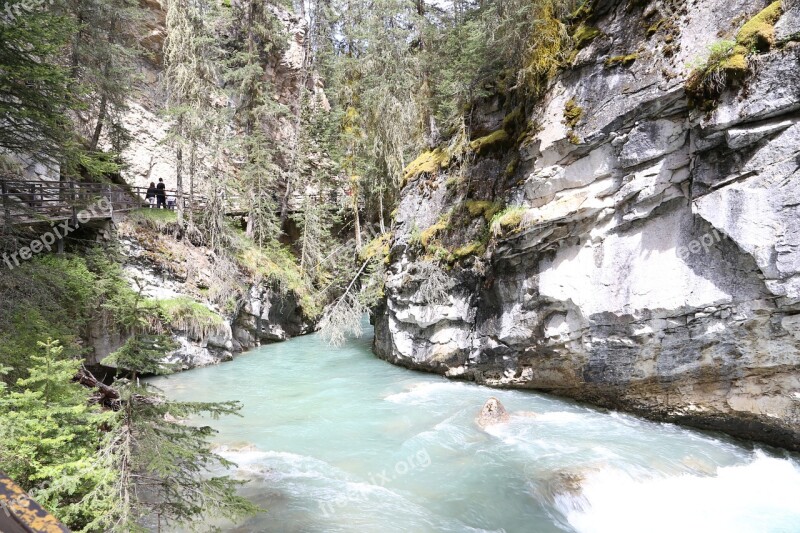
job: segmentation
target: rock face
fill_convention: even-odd
[[[124,272],[133,283],[141,283],[145,297],[155,300],[183,299],[198,303],[219,317],[218,324],[211,328],[173,327],[171,332],[179,347],[164,360],[182,370],[216,364],[232,359],[234,354],[269,342],[281,341],[313,331],[313,322],[306,318],[294,292],[266,282],[253,285],[243,278],[229,279],[224,296],[238,303],[222,310],[209,299],[209,288],[221,283],[220,276],[215,270],[215,256],[209,249],[173,239],[170,235],[155,233],[142,226],[124,220],[118,227],[120,247],[125,259]],[[88,340],[94,355],[87,360],[90,365],[96,365],[123,345],[127,338],[110,328],[108,324],[96,323],[90,328]],[[235,276],[237,272],[225,269],[225,277]]]
[[[540,127],[516,148],[478,157],[470,168],[470,192],[448,188],[446,173],[414,181],[403,190],[386,284],[386,299],[376,318],[375,353],[391,362],[495,386],[538,389],[663,420],[720,430],[796,450],[800,448],[800,43],[788,41],[751,61],[752,72],[741,88],[728,89],[712,113],[690,110],[683,88],[689,65],[719,36],[734,35],[737,27],[765,5],[751,0],[714,0],[703,2],[651,2],[633,9],[625,2],[599,2],[595,24],[603,33],[578,53],[574,68],[560,74],[528,119]],[[520,207],[520,224],[492,240],[485,254],[459,261],[450,271],[449,301],[430,305],[419,291],[421,254],[413,233],[431,227],[441,214],[469,199],[497,201]],[[486,131],[503,127],[500,101],[485,103]],[[794,35],[797,6],[789,1],[779,35]],[[480,217],[457,228],[459,232],[478,236],[487,223]],[[629,66],[606,64],[605,59],[641,50]],[[581,108],[577,122],[564,118],[571,105]],[[458,241],[444,232],[443,246]],[[652,31],[654,21],[669,20]]]

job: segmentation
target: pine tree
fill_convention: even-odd
[[[285,157],[276,140],[281,118],[285,116],[287,110],[273,99],[274,90],[265,73],[265,66],[269,56],[279,50],[278,42],[284,37],[277,20],[263,1],[247,0],[232,7],[230,26],[232,30],[231,46],[234,50],[226,63],[225,79],[231,90],[231,100],[238,102],[233,117],[238,130],[229,145],[234,156],[237,169],[237,186],[247,211],[246,235],[262,247],[277,240],[281,231],[280,222],[276,215],[278,208],[278,186],[281,181],[282,173],[278,161]]]
[[[68,111],[78,105],[70,88],[69,70],[60,63],[61,55],[74,29],[71,21],[47,11],[23,12],[12,20],[0,23],[0,116],[0,149],[14,153],[29,154],[45,161],[61,160],[65,153],[65,146],[70,139]]]
[[[4,394],[0,387],[0,454],[4,471],[19,483],[35,498],[74,530],[97,531],[92,525],[102,520],[111,510],[110,500],[105,497],[105,489],[114,481],[115,473],[97,456],[106,438],[105,429],[114,423],[116,413],[102,412],[99,407],[90,405],[90,392],[72,380],[82,364],[79,360],[62,358],[63,349],[57,341],[39,342],[42,354],[31,354],[27,378],[18,380],[14,388]]]
[[[168,400],[160,390],[139,378],[144,374],[163,374],[170,371],[161,361],[174,345],[169,336],[164,333],[157,306],[143,298],[141,286],[139,291],[119,297],[108,305],[130,333],[130,338],[123,347],[104,362],[117,367],[121,374],[113,385],[120,393],[120,421],[115,431],[109,453],[119,477],[115,497],[115,531],[148,531],[147,524],[155,524],[157,528],[178,526],[195,527],[194,521],[212,516],[220,516],[233,519],[255,513],[258,509],[235,492],[240,483],[224,475],[215,475],[216,470],[231,467],[231,463],[213,452],[209,439],[217,432],[208,426],[197,426],[187,420],[191,417],[204,416],[215,418],[239,413],[240,405],[236,402],[213,403],[177,402]]]

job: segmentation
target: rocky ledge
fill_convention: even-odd
[[[510,148],[479,155],[469,169],[470,189],[455,187],[445,170],[411,182],[402,193],[386,281],[386,299],[376,318],[375,353],[393,363],[495,386],[542,390],[656,419],[716,430],[800,451],[800,56],[798,2],[786,2],[776,28],[780,38],[772,50],[751,58],[747,79],[725,91],[711,110],[691,109],[684,90],[689,68],[719,36],[729,35],[766,5],[752,0],[714,0],[702,2],[597,2],[597,37],[577,54],[573,68],[560,74],[527,119],[538,126],[534,135]],[[479,201],[514,205],[516,217],[506,226],[494,224],[495,234],[479,252],[440,269],[445,297],[432,298],[430,258],[420,249],[420,233],[430,241],[443,214],[473,201],[475,221],[440,231],[443,248],[460,233],[485,231]],[[507,112],[499,98],[484,104],[476,120],[487,132],[501,127]]]

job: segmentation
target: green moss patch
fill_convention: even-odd
[[[627,67],[633,64],[638,58],[638,53],[633,53],[626,55],[619,55],[610,57],[605,60],[604,65],[608,68],[621,67]]]
[[[573,33],[573,38],[575,49],[581,49],[587,46],[602,33],[598,28],[592,26],[588,26],[584,24],[580,24]]]
[[[477,241],[473,241],[454,250],[451,255],[451,262],[458,261],[470,256],[481,255],[486,251],[486,247],[484,243]]]
[[[445,168],[449,165],[451,157],[445,149],[439,148],[431,151],[426,151],[421,154],[405,168],[403,179],[403,186],[424,174],[431,175]]]
[[[490,134],[471,141],[469,146],[472,151],[479,155],[480,155],[505,148],[510,144],[511,138],[505,129],[500,129]]]
[[[488,223],[496,213],[501,210],[501,205],[499,203],[482,200],[469,200],[464,204],[471,217],[476,218],[482,215]]]
[[[565,103],[564,111],[563,113],[566,126],[571,129],[577,126],[584,113],[583,108],[578,105],[574,98],[572,98]]]
[[[449,229],[450,225],[451,214],[449,212],[446,214],[441,216],[436,223],[420,233],[419,240],[424,249],[428,249],[433,241],[439,233]]]
[[[742,26],[736,37],[737,44],[742,46],[749,50],[758,51],[767,51],[775,44],[775,34],[774,25],[783,13],[782,0],[777,0],[764,9]]]

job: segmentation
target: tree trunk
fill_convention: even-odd
[[[105,118],[106,117],[108,100],[106,95],[103,95],[101,99],[100,107],[97,121],[92,138],[90,144],[90,151],[95,151],[97,148],[103,127]]]
[[[182,140],[179,139],[176,154],[176,204],[177,212],[178,234],[182,233],[184,222],[183,187],[183,151]],[[177,130],[180,136],[183,131],[183,117],[178,117]]]
[[[191,143],[190,152],[189,181],[189,209],[188,213],[189,225],[193,227],[194,197],[194,188],[196,168],[197,161],[196,160],[196,154],[197,142],[194,138]]]
[[[359,208],[359,189],[358,185],[354,183],[352,189],[353,208],[354,218],[354,229],[356,245],[356,250],[360,251],[362,247],[362,241]]]

